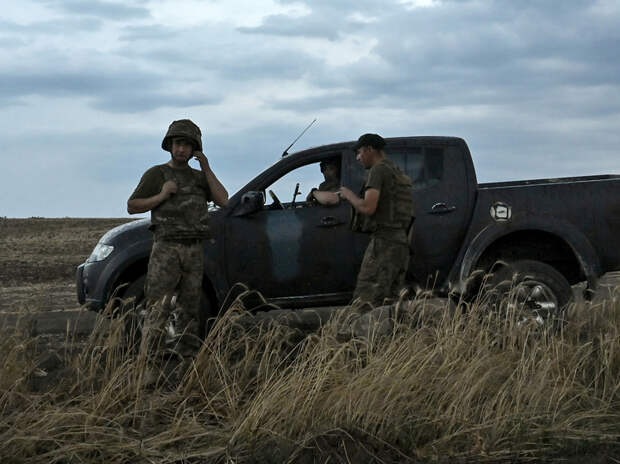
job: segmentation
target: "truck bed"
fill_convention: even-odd
[[[620,179],[620,175],[595,175],[593,176],[567,177],[524,180],[500,182],[484,183],[478,184],[478,189],[508,188],[515,187],[537,185],[560,184],[585,182],[602,181]]]

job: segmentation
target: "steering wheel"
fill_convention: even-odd
[[[282,204],[276,195],[272,190],[269,190],[268,192],[273,202],[270,208],[283,210],[284,208]]]

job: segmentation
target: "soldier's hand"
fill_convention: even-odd
[[[355,196],[351,190],[346,187],[340,187],[340,189],[338,191],[341,197],[349,201],[351,201],[351,197],[354,196]]]
[[[203,152],[197,150],[193,152],[193,156],[200,164],[202,171],[207,170],[209,169],[209,165],[208,160],[206,156]]]
[[[171,195],[176,193],[178,188],[176,183],[173,181],[169,180],[164,183],[161,191],[164,195],[166,199],[170,197]]]

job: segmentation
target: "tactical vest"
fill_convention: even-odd
[[[201,186],[197,177],[191,168],[186,171],[165,166],[161,166],[164,182],[170,180],[175,182],[178,188],[176,193],[172,195],[156,208],[151,211],[151,221],[156,239],[202,239],[208,237],[208,209],[207,200],[208,190]]]
[[[379,228],[401,229],[408,231],[414,219],[413,198],[413,192],[412,181],[402,169],[395,164],[392,160],[385,158],[382,162],[392,172],[392,187],[390,191],[386,192],[381,192],[381,195],[388,194],[392,197],[389,203],[390,209],[388,216],[388,220],[378,224],[374,215],[370,216],[364,215],[353,209],[352,228],[358,231],[369,233],[375,232]],[[364,195],[365,185],[362,189],[361,195]]]

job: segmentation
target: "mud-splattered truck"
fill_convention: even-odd
[[[589,297],[602,273],[620,269],[620,175],[605,175],[478,184],[470,150],[463,139],[452,137],[402,137],[387,139],[386,153],[408,173],[414,182],[415,228],[408,280],[433,289],[439,294],[467,294],[476,291],[481,281],[471,276],[478,270],[487,271],[493,267],[496,281],[514,277],[524,301],[533,311],[556,312],[569,302],[573,294],[570,286],[585,281],[585,296]],[[259,291],[271,302],[289,308],[346,304],[350,299],[368,237],[350,230],[351,207],[345,202],[329,207],[305,201],[306,194],[321,181],[319,162],[335,157],[340,164],[341,184],[360,192],[366,173],[357,160],[351,142],[315,147],[286,156],[257,176],[231,198],[228,207],[213,210],[211,216],[211,239],[205,242],[205,265],[203,285],[203,318],[215,314],[233,283],[240,282]],[[148,219],[142,219],[112,229],[103,236],[86,262],[77,268],[78,301],[94,310],[103,308],[115,289],[125,283],[121,295],[142,298],[152,240]]]

